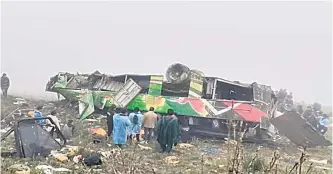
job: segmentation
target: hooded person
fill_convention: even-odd
[[[129,119],[126,115],[126,109],[122,108],[119,114],[115,114],[113,117],[113,143],[119,147],[121,148],[122,146],[126,144],[127,138],[127,130],[131,127],[131,123]]]
[[[133,112],[129,114],[129,118],[131,122],[130,134],[130,138],[131,140],[133,136],[135,136],[138,143],[140,140],[140,133],[142,125],[143,115],[139,110],[139,108],[135,107],[137,108],[134,108]]]
[[[7,96],[7,93],[10,85],[10,81],[7,75],[5,74],[7,73],[3,73],[2,77],[1,78],[1,88],[3,95],[6,99]]]
[[[163,153],[164,152],[170,153],[172,149],[173,145],[177,145],[177,144],[180,139],[180,135],[181,129],[180,131],[180,126],[179,122],[177,118],[174,114],[174,111],[171,109],[168,110],[168,115],[160,118],[157,125],[156,132],[157,138],[157,142],[159,143]]]
[[[312,115],[313,111],[311,106],[308,106],[304,112],[302,114],[303,118],[308,121],[309,121],[309,120]]]

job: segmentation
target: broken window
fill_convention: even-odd
[[[254,100],[253,93],[253,89],[252,87],[248,87],[240,84],[235,83],[217,79],[215,91],[215,99],[233,100],[244,101],[252,101]]]
[[[133,79],[141,88],[141,89],[140,93],[143,94],[147,94],[149,89],[150,80],[150,76],[148,75],[127,75],[127,80],[129,79]]]

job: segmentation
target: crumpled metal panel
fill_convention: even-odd
[[[88,87],[88,76],[80,75],[76,75],[71,79],[70,79],[68,83],[66,88],[73,89],[81,89],[81,88],[83,89]]]
[[[112,91],[117,91],[121,89],[124,84],[116,81],[113,81],[111,76],[103,76],[101,79],[97,80],[98,81],[94,84],[93,89],[105,90]]]
[[[313,128],[310,124],[306,122],[306,120],[301,117],[297,112],[293,111],[288,111],[283,114],[283,115],[276,117],[275,118],[271,120],[271,123],[278,129],[279,133],[284,135],[292,142],[298,146],[308,147],[325,146],[330,146],[333,144]]]
[[[114,98],[115,100],[116,105],[120,107],[126,107],[130,102],[132,100],[138,95],[142,88],[134,81],[135,80],[130,79],[123,85],[122,89],[121,89],[116,93]]]

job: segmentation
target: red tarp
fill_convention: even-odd
[[[251,105],[247,104],[240,103],[234,102],[234,108],[233,110],[245,120],[247,121],[256,122],[260,122],[261,117],[267,116],[267,114],[259,109]],[[232,102],[222,102],[229,107],[232,105]]]

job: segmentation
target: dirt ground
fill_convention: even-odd
[[[289,173],[292,169],[295,163],[299,162],[302,152],[293,146],[281,148],[279,147],[269,147],[264,145],[246,144],[241,144],[238,151],[240,155],[234,155],[235,144],[228,145],[226,142],[219,140],[193,140],[190,145],[180,144],[169,154],[164,154],[160,153],[157,143],[153,142],[149,144],[141,144],[141,147],[135,144],[129,143],[122,151],[113,146],[110,140],[106,140],[100,144],[93,144],[91,135],[88,132],[88,128],[92,128],[100,126],[106,129],[106,119],[101,119],[95,122],[83,121],[79,121],[73,116],[77,112],[69,107],[64,107],[65,102],[56,102],[34,101],[30,100],[25,108],[34,108],[40,104],[44,104],[45,108],[42,112],[49,113],[52,109],[56,109],[59,113],[59,118],[63,124],[69,119],[75,119],[76,130],[72,141],[69,145],[78,146],[82,148],[81,154],[86,155],[96,152],[112,154],[102,158],[102,165],[89,168],[80,163],[74,163],[71,157],[68,162],[59,162],[53,157],[28,159],[23,159],[12,157],[1,158],[1,172],[6,173],[11,173],[8,169],[12,164],[22,164],[27,166],[31,169],[31,173],[44,173],[40,170],[35,170],[36,165],[49,165],[53,167],[61,167],[73,170],[70,173],[142,173],[161,173],[194,174],[198,173],[202,174],[213,173],[228,173],[228,170],[231,166],[232,162],[228,162],[228,156],[231,161],[231,159],[237,156],[236,163],[239,162],[238,169],[242,169],[241,173],[266,173],[284,173]],[[307,149],[305,153],[305,161],[302,166],[302,173],[333,173],[330,169],[332,165],[332,151],[331,147],[322,147],[320,148]],[[3,118],[21,105],[12,104],[17,100],[12,97],[5,100],[1,100],[1,117]],[[14,149],[14,137],[10,135],[7,139],[1,142],[1,148],[2,152]],[[279,157],[272,167],[270,165],[275,152]],[[319,160],[327,160],[326,164],[319,164]],[[170,161],[166,160],[171,157],[175,159]],[[295,169],[290,173],[296,173]],[[149,147],[151,149],[142,149]]]

